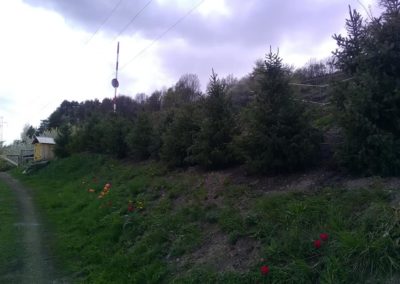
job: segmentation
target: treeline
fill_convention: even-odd
[[[316,78],[322,78],[328,74],[340,74],[340,78],[328,89],[331,95],[335,121],[343,137],[335,153],[338,163],[353,172],[367,174],[396,175],[400,173],[400,0],[380,0],[383,12],[379,17],[366,20],[356,11],[350,9],[350,17],[346,20],[347,36],[333,35],[338,46],[331,61],[325,64],[316,63],[294,71],[283,64],[278,52],[269,51],[264,60],[258,61],[249,75],[239,80],[230,77],[220,78],[212,71],[206,94],[202,94],[197,76],[190,74],[182,76],[176,85],[164,91],[157,91],[149,96],[141,95],[134,99],[121,95],[116,99],[117,113],[113,113],[112,100],[77,102],[64,101],[41,126],[41,130],[58,127],[56,154],[63,157],[75,152],[88,151],[138,159],[160,159],[171,167],[182,167],[198,165],[206,169],[218,169],[240,164],[244,164],[250,173],[276,173],[296,171],[318,163],[323,133],[314,126],[309,109],[290,82],[301,82]]]
[[[198,165],[206,169],[218,169],[244,163],[250,172],[261,173],[298,170],[317,161],[322,134],[312,126],[302,103],[294,99],[292,89],[288,84],[294,74],[289,68],[283,65],[280,57],[271,51],[264,61],[258,63],[250,75],[241,82],[230,77],[221,79],[212,71],[206,94],[202,94],[197,76],[190,74],[182,76],[176,85],[163,92],[157,91],[149,96],[139,96],[135,99],[120,95],[116,101],[117,113],[113,112],[112,100],[77,102],[64,101],[42,124],[42,128],[59,128],[59,135],[57,139],[56,154],[63,157],[75,152],[87,151],[114,155],[120,158],[129,157],[140,160],[151,158],[163,160],[169,167],[182,167]],[[244,90],[236,90],[242,86]]]

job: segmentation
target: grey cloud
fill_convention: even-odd
[[[234,74],[239,77],[243,76],[250,72],[255,60],[263,55],[256,49],[247,49],[247,52],[243,52],[242,48],[237,46],[230,46],[226,45],[207,49],[205,50],[201,47],[178,50],[172,46],[164,48],[161,52],[160,57],[163,58],[163,63],[162,68],[167,72],[176,80],[184,73],[194,73],[198,75],[202,84],[202,88],[204,91],[213,68],[220,77],[224,77],[230,74]]]
[[[89,32],[94,32],[100,26],[120,0],[29,0],[23,0],[27,3],[33,6],[43,7],[47,9],[52,10],[64,16],[67,22],[74,26],[79,26]],[[160,31],[179,17],[181,13],[172,6],[165,7],[160,5],[154,0],[134,22],[124,34],[134,33],[139,32],[143,34],[153,35]],[[118,34],[130,21],[134,15],[144,7],[148,0],[137,0],[133,1],[127,0],[122,0],[116,11],[103,27],[103,31],[108,32],[110,36]]]
[[[204,86],[213,66],[219,74],[243,74],[245,70],[250,71],[254,61],[264,55],[269,45],[277,47],[288,41],[292,41],[304,51],[327,40],[341,29],[347,16],[347,2],[340,0],[237,0],[226,0],[231,16],[214,16],[206,17],[194,12],[163,38],[164,43],[159,44],[160,48],[160,57],[163,61],[163,69],[172,76],[177,77],[184,73],[198,73]],[[23,0],[31,5],[44,7],[56,11],[64,16],[68,23],[75,26],[79,26],[92,33],[98,28],[119,0]],[[151,40],[156,38],[187,11],[170,5],[162,5],[154,0],[124,33],[126,35],[138,33],[144,37]],[[137,12],[146,4],[148,0],[123,1],[113,16],[102,29],[112,37],[116,36]],[[172,38],[185,40],[187,48],[177,50],[168,46]],[[356,6],[356,0],[348,0],[352,4]],[[194,5],[200,1],[192,1]]]
[[[346,3],[341,1],[321,1],[305,0],[301,1],[285,0],[255,0],[251,1],[235,0],[230,0],[226,2],[233,14],[229,17],[209,18],[194,13],[169,33],[168,37],[178,37],[183,38],[189,42],[198,45],[215,45],[226,42],[239,45],[275,43],[283,36],[297,36],[302,32],[314,41],[336,32],[337,25],[344,21],[343,13],[346,9]],[[90,32],[94,32],[108,15],[113,8],[120,0],[23,0],[28,3],[35,6],[42,6],[56,11],[64,16],[68,22],[74,25],[79,25]],[[135,21],[124,34],[139,33],[148,38],[153,39],[187,12],[171,5],[161,5],[154,0]],[[117,34],[149,0],[142,0],[130,1],[124,0],[113,16],[102,29],[112,36]],[[194,5],[197,1],[193,1]]]

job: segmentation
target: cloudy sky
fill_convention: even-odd
[[[250,72],[256,60],[264,56],[270,45],[279,49],[285,63],[301,67],[312,58],[321,59],[329,56],[336,46],[331,36],[335,33],[343,33],[349,5],[364,13],[362,5],[376,11],[373,0],[176,0],[0,0],[0,120],[4,117],[3,138],[8,144],[19,137],[24,124],[39,125],[41,119],[45,119],[64,100],[101,99],[114,96],[110,82],[114,75],[117,42],[120,41],[120,94],[132,96],[141,92],[150,93],[154,90],[173,85],[185,73],[197,73],[204,90],[212,67],[221,77],[231,74],[239,78]]]

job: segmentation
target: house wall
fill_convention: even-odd
[[[50,160],[54,158],[54,145],[48,144],[44,144],[43,153],[44,153],[43,156],[45,160]]]
[[[54,158],[54,145],[48,144],[42,144],[38,143],[34,145],[34,161],[46,160],[50,160]]]
[[[34,161],[38,161],[42,159],[41,148],[41,144],[34,144]]]

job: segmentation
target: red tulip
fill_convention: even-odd
[[[317,250],[318,249],[321,247],[321,240],[315,240],[314,242],[314,246]]]
[[[133,212],[135,209],[133,205],[129,205],[128,208],[128,212]]]
[[[260,271],[262,275],[267,275],[269,272],[269,266],[264,265],[260,267]]]
[[[323,241],[327,241],[329,239],[329,235],[326,233],[322,233],[319,235],[321,240]]]

